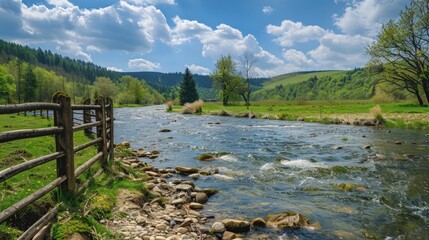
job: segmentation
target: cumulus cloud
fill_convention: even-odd
[[[368,60],[368,56],[366,56],[364,50],[367,45],[373,40],[370,38],[357,35],[354,36],[337,34],[328,34],[321,39],[321,44],[315,49],[310,51],[309,54],[318,64],[319,68],[324,69],[350,69],[348,68],[363,66]]]
[[[346,8],[344,14],[341,16],[334,15],[335,24],[343,33],[350,34],[359,34],[363,35],[374,36],[377,34],[383,23],[390,19],[395,19],[400,11],[409,2],[406,0],[361,0],[359,1],[353,1],[352,5]]]
[[[135,5],[150,5],[167,4],[171,4],[169,5],[175,4],[175,0],[123,0],[121,1],[125,1]]]
[[[206,25],[197,21],[186,20],[176,17],[173,19],[175,26],[172,30],[172,34],[173,44],[177,45],[189,43],[191,40],[196,39],[202,44],[202,56],[213,60],[214,61],[218,59],[223,55],[231,55],[237,62],[245,52],[252,52],[257,60],[257,67],[261,69],[269,69],[271,70],[283,64],[283,61],[262,48],[256,39],[251,33],[245,36],[237,29],[225,24],[220,24],[214,29],[213,29]],[[257,72],[259,76],[272,76],[272,72],[262,70]],[[284,72],[276,72],[279,74]]]
[[[128,67],[131,69],[143,71],[152,71],[156,70],[160,68],[160,63],[155,63],[148,60],[141,58],[137,58],[139,59],[130,59],[128,63]]]
[[[284,47],[288,46],[292,46],[298,42],[307,42],[311,40],[316,40],[323,36],[327,31],[320,27],[315,25],[304,26],[301,22],[295,22],[288,20],[284,20],[280,26],[273,25],[269,24],[266,28],[267,33],[276,36],[275,40],[279,45]]]
[[[264,6],[262,10],[263,13],[267,15],[271,14],[274,10],[271,6]]]
[[[194,74],[207,75],[211,74],[211,70],[205,67],[193,64],[189,65],[186,65],[187,68]]]
[[[123,72],[123,69],[114,67],[107,67],[108,70],[118,72]]]
[[[288,69],[293,69],[293,71],[319,69],[348,69],[362,66],[367,62],[368,58],[365,54],[365,47],[373,41],[372,38],[357,34],[336,34],[329,30],[324,29],[319,26],[306,26],[299,22],[293,22],[289,20],[284,20],[280,26],[268,25],[266,29],[269,34],[275,36],[274,41],[283,47],[290,47],[299,42],[307,42],[311,40],[317,41],[319,45],[305,53],[295,49],[283,49],[284,66]]]
[[[52,5],[58,7],[60,7],[67,8],[75,6],[67,0],[46,0],[46,2]]]
[[[35,5],[27,6],[20,0],[12,0],[10,1],[0,1],[0,36],[5,39],[10,39],[23,41],[30,40],[34,43],[39,42],[48,42],[62,47],[63,43],[72,42],[74,50],[78,47],[78,51],[64,52],[72,47],[61,48],[63,53],[68,53],[82,59],[90,59],[89,51],[118,50],[129,52],[149,52],[156,40],[167,43],[171,42],[171,33],[165,17],[161,11],[152,5],[135,5],[122,0],[115,4],[107,7],[96,9],[81,9],[66,0],[47,0],[53,6],[49,8],[44,5]],[[175,3],[170,0],[150,0],[140,2],[153,3]]]
[[[296,69],[304,69],[311,66],[314,66],[314,62],[312,59],[308,59],[306,55],[302,52],[295,49],[289,49],[283,52],[283,56],[288,63],[294,66],[293,68]]]

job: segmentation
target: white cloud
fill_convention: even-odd
[[[164,15],[160,10],[153,6],[134,5],[122,0],[115,4],[107,7],[96,9],[81,9],[66,0],[47,0],[54,6],[49,8],[44,5],[35,5],[27,6],[19,0],[0,1],[0,37],[24,42],[30,39],[32,43],[47,43],[54,44],[59,47],[62,53],[87,60],[91,59],[90,52],[107,50],[119,50],[129,52],[150,52],[156,40],[167,43],[171,42],[171,32]],[[174,3],[174,1],[163,0],[156,3]],[[63,43],[72,43],[71,48]]]
[[[271,24],[266,27],[267,33],[277,37],[275,40],[279,45],[284,47],[289,46],[293,46],[297,42],[307,42],[311,40],[316,40],[323,36],[327,31],[320,27],[315,25],[305,26],[300,22],[295,22],[288,20],[284,20],[279,27]]]
[[[299,22],[293,22],[289,20],[284,20],[280,26],[268,25],[266,29],[268,33],[276,37],[274,41],[283,47],[289,47],[298,42],[318,41],[319,45],[305,53],[296,49],[283,49],[284,67],[290,71],[310,70],[319,69],[348,69],[363,66],[368,60],[368,56],[365,55],[365,47],[374,40],[372,38],[360,35],[342,34],[336,34],[331,31],[324,29],[319,26],[306,26]]]
[[[206,25],[196,21],[184,20],[176,16],[173,20],[176,26],[172,31],[173,44],[178,45],[188,43],[193,39],[197,39],[202,45],[202,56],[211,59],[215,61],[223,55],[231,55],[238,63],[238,59],[247,51],[252,52],[257,60],[257,64],[260,69],[271,69],[268,71],[259,71],[259,76],[268,76],[267,74],[273,75],[272,69],[277,67],[283,64],[283,61],[279,59],[274,55],[264,50],[254,36],[250,34],[245,36],[237,29],[225,24],[220,24],[214,30]],[[284,72],[278,72],[279,74]]]
[[[350,34],[358,34],[370,36],[376,36],[383,23],[390,19],[397,18],[400,11],[410,1],[406,0],[355,0],[350,7],[347,7],[343,15],[338,17],[339,16],[334,15],[335,24],[343,33]]]
[[[118,72],[123,72],[123,69],[118,68],[114,67],[107,67],[108,70]]]
[[[302,52],[295,49],[289,49],[283,52],[283,56],[288,63],[292,64],[294,69],[298,68],[300,69],[304,69],[314,65],[314,61],[310,59],[308,59],[306,55]]]
[[[130,59],[128,63],[128,67],[131,69],[143,71],[152,71],[156,70],[160,68],[160,63],[156,63],[146,60],[142,58],[137,58],[139,59]]]
[[[46,0],[47,3],[54,6],[59,7],[67,8],[75,6],[67,0]]]
[[[267,15],[271,14],[274,10],[271,6],[264,6],[262,10],[263,13]]]
[[[123,1],[128,2],[135,5],[153,5],[164,4],[168,4],[172,5],[175,4],[175,0],[120,0]]]
[[[211,70],[205,67],[196,65],[194,64],[190,64],[192,65],[186,65],[187,68],[194,74],[206,75],[210,75],[211,74]]]
[[[356,67],[360,67],[364,65],[368,60],[368,56],[366,56],[364,49],[372,40],[371,38],[365,37],[358,35],[353,36],[349,35],[334,34],[330,33],[323,37],[320,41],[320,45],[316,49],[312,50],[308,53],[315,61],[320,69],[348,69]]]
[[[173,45],[179,45],[188,42],[194,38],[201,38],[204,34],[208,34],[213,31],[212,30],[212,29],[204,24],[198,22],[194,20],[192,20],[194,21],[181,19],[180,17],[176,16],[173,20],[176,26],[175,27],[172,31],[174,34],[172,42]]]

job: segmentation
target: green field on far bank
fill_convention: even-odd
[[[245,113],[252,113],[251,115],[257,118],[284,120],[329,123],[348,123],[353,124],[353,121],[362,120],[373,120],[374,116],[372,110],[375,106],[380,106],[383,118],[387,121],[383,124],[387,127],[408,128],[429,129],[429,107],[407,102],[382,103],[378,104],[368,100],[361,100],[357,101],[266,101],[252,102],[249,111],[243,103],[232,104],[228,106],[224,106],[220,103],[204,103],[203,110],[203,114],[217,114],[222,111],[234,116],[249,116]],[[175,106],[173,111],[180,112],[182,106]]]

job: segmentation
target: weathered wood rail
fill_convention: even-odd
[[[54,112],[54,127],[34,129],[16,130],[0,132],[0,143],[8,142],[16,140],[51,135],[55,135],[56,152],[27,161],[0,171],[0,183],[5,181],[20,173],[31,169],[37,166],[56,160],[57,166],[57,178],[48,184],[4,210],[0,214],[0,224],[24,208],[58,187],[60,192],[75,192],[77,188],[76,183],[76,178],[98,161],[101,161],[102,168],[107,166],[107,162],[113,155],[113,142],[114,138],[113,129],[114,124],[113,109],[113,101],[109,98],[98,97],[93,105],[90,104],[90,100],[86,100],[82,105],[71,105],[71,101],[67,94],[59,92],[54,95],[52,103],[30,103],[0,106],[0,114],[11,114],[25,111],[50,110]],[[37,232],[42,227],[52,220],[56,215],[57,208],[53,208],[22,235],[19,239],[31,239]],[[83,164],[76,168],[74,158],[76,153],[91,146],[97,146],[97,153]],[[73,136],[75,132],[84,130],[86,135],[94,135],[92,129],[96,128],[94,139],[84,144],[78,146],[74,146]],[[82,119],[80,124],[73,123],[74,114],[81,115]]]

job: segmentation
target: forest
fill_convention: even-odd
[[[53,94],[58,91],[68,92],[74,104],[82,101],[87,98],[100,95],[113,98],[118,104],[157,104],[162,103],[166,100],[160,93],[144,81],[130,76],[122,75],[91,63],[78,60],[71,59],[49,51],[38,49],[37,50],[17,44],[0,40],[0,104],[8,104],[39,101],[37,102],[50,102]]]

